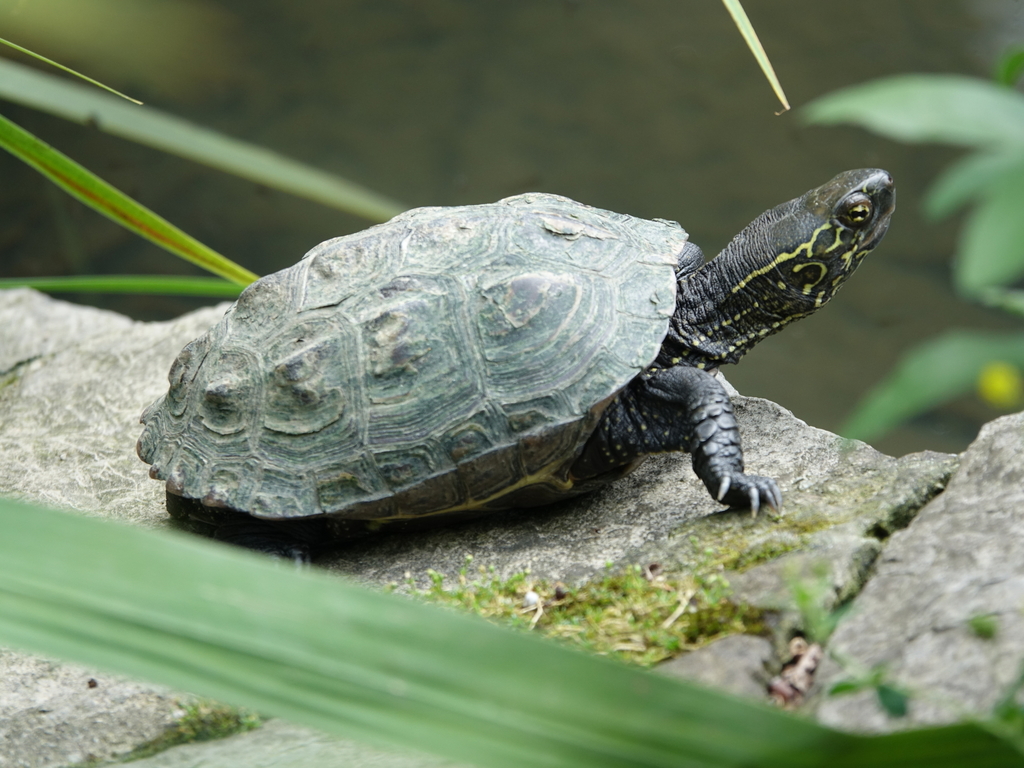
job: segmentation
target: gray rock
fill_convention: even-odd
[[[158,483],[148,482],[135,453],[141,409],[166,390],[169,364],[187,341],[205,330],[222,315],[226,305],[201,310],[166,323],[138,323],[113,313],[55,300],[25,288],[0,292],[0,347],[8,364],[0,372],[0,494],[156,527],[169,525],[162,510],[164,493]]]
[[[116,315],[55,300],[26,289],[0,293],[0,307],[10,306],[24,318],[20,325],[0,325],[0,349],[15,349],[7,334],[44,337],[42,343],[20,342],[22,350],[0,390],[0,493],[156,527],[168,526],[161,484],[148,480],[147,469],[134,453],[140,411],[166,390],[166,374],[178,350],[221,316],[224,307],[204,309],[165,323],[134,323]],[[765,514],[753,522],[734,512],[698,523],[720,509],[693,474],[688,455],[651,457],[637,473],[595,494],[535,511],[516,511],[429,532],[366,538],[339,549],[319,564],[377,584],[401,582],[406,572],[425,582],[427,568],[454,575],[470,553],[478,565],[494,567],[501,576],[529,569],[539,577],[578,582],[602,570],[606,564],[650,556],[683,525],[684,540],[699,529],[702,537],[720,543],[729,529],[756,533],[749,541],[755,546],[787,533]],[[770,401],[739,397],[737,410],[746,447],[748,471],[777,477],[785,493],[786,520],[803,528],[847,522],[867,508],[873,524],[895,518],[918,497],[893,487],[907,461],[891,459],[866,446],[810,427]],[[928,488],[940,483],[949,459],[933,455],[914,463]],[[54,327],[89,329],[79,340],[53,338]]]
[[[732,566],[725,574],[737,600],[768,609],[792,609],[789,582],[795,578],[809,578],[823,570],[830,583],[823,606],[829,609],[859,592],[882,545],[879,539],[908,523],[915,511],[942,489],[959,461],[955,456],[924,451],[897,459],[883,455],[865,444],[807,426],[773,403],[753,398],[737,399],[739,418],[760,424],[750,435],[749,443],[769,456],[775,445],[772,473],[785,490],[784,514],[774,519],[766,515],[754,519],[744,512],[730,512],[696,518],[674,529],[671,536],[642,554],[647,558],[694,567],[710,549]]]
[[[353,768],[457,768],[457,764],[430,756],[404,751],[385,750],[333,737],[279,720],[271,720],[257,730],[235,735],[219,741],[181,745],[154,756],[129,763],[134,768],[236,768],[242,766],[250,768]]]
[[[0,766],[17,766],[21,768],[46,768],[91,760],[108,760],[129,752],[140,743],[157,737],[182,714],[174,696],[162,689],[70,664],[55,663],[33,656],[0,649]]]
[[[0,304],[0,325],[4,330],[4,343],[0,350],[0,376],[7,374],[17,366],[75,344],[95,334],[127,329],[134,325],[130,319],[116,313],[89,307],[78,307],[73,311],[68,311],[64,302],[59,302],[29,289],[16,289],[3,292],[3,300]]]
[[[702,648],[659,665],[656,671],[720,689],[739,695],[762,700],[767,700],[767,684],[770,678],[769,670],[775,664],[775,656],[771,642],[765,638],[747,635],[735,635],[719,639]]]
[[[888,541],[869,582],[854,602],[851,615],[839,625],[829,649],[849,661],[853,673],[884,664],[892,682],[913,693],[908,718],[890,720],[879,707],[872,692],[823,699],[817,712],[822,722],[846,728],[873,731],[954,721],[966,715],[986,715],[1020,675],[1024,652],[1024,413],[1001,418],[985,426],[967,452],[946,491],[928,504],[906,530],[897,533]],[[823,690],[849,674],[833,660],[823,664],[818,675]],[[987,639],[971,628],[972,618],[993,616],[996,634]]]
[[[794,607],[790,588],[793,580],[815,580],[824,575],[830,583],[822,599],[822,607],[828,611],[856,596],[866,581],[887,537],[893,532],[907,526],[920,508],[943,489],[960,461],[955,456],[930,452],[915,453],[896,459],[879,454],[862,443],[850,449],[845,471],[835,469],[809,490],[813,493],[798,496],[788,509],[781,524],[743,544],[745,553],[779,551],[792,543],[794,551],[727,576],[737,600],[768,609],[791,611]],[[830,497],[837,499],[831,504],[818,504],[815,499]],[[799,617],[791,617],[790,626],[796,630]]]

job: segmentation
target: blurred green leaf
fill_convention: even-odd
[[[730,14],[737,28],[747,45],[783,107],[783,111],[789,111],[790,105],[768,57],[760,41],[756,32],[739,0],[723,0],[724,5]]]
[[[829,690],[829,695],[836,696],[855,693],[873,686],[867,680],[854,680],[850,679],[841,681],[833,685]]]
[[[930,218],[941,219],[966,203],[974,200],[986,193],[989,188],[1015,176],[1024,175],[1024,149],[1013,152],[981,152],[971,153],[945,170],[928,191],[924,201],[924,211]]]
[[[404,209],[404,205],[354,183],[265,149],[221,134],[152,108],[139,108],[85,86],[0,58],[0,97],[77,122],[94,126],[104,131],[202,163],[226,172],[376,221],[387,220]]]
[[[954,279],[959,289],[968,295],[975,295],[987,288],[1013,283],[1024,274],[1024,173],[1010,173],[990,183],[967,218],[960,235],[960,242],[954,264]]]
[[[997,63],[994,74],[994,80],[999,84],[1005,86],[1014,86],[1024,73],[1024,48],[1018,47],[1009,50],[1002,55]]]
[[[237,284],[218,278],[169,276],[157,275],[99,275],[95,276],[44,277],[34,278],[0,278],[0,290],[19,287],[29,287],[46,292],[130,293],[236,298],[243,288]]]
[[[894,687],[884,684],[877,686],[876,691],[879,702],[885,711],[892,717],[905,717],[908,711],[908,696]]]
[[[975,297],[984,304],[1019,316],[1024,317],[1024,291],[1011,289],[994,288],[982,291]]]
[[[483,766],[630,766],[806,768],[879,766],[883,768],[1007,768],[1024,765],[1024,757],[983,728],[969,724],[873,737],[838,732],[769,708],[571,650],[464,615],[358,587],[340,579],[190,537],[157,533],[0,499],[0,643],[135,675],[351,737],[426,750]]]
[[[804,108],[802,114],[807,122],[819,124],[849,123],[861,126],[893,139],[910,142],[935,142],[985,148],[1024,147],[1024,95],[984,80],[956,75],[902,75],[853,86],[819,98]]]
[[[973,391],[979,373],[990,360],[1003,360],[1024,367],[1024,335],[958,331],[948,333],[927,341],[906,353],[893,371],[867,395],[840,431],[844,436],[867,441],[874,439],[900,423],[957,396]]]
[[[812,567],[811,573],[807,573],[795,568],[784,573],[784,578],[795,605],[801,616],[801,623],[809,641],[825,645],[841,620],[845,617],[852,607],[851,602],[832,610],[826,607],[834,596],[833,582],[827,564],[819,563]]]
[[[171,252],[239,285],[246,285],[258,278],[255,274],[231,261],[189,235],[96,176],[80,165],[0,115],[0,146],[37,170],[74,197],[115,222]]]

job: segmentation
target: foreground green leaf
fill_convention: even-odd
[[[1024,337],[1020,334],[1002,334],[958,331],[945,334],[928,341],[906,353],[892,372],[867,395],[840,431],[845,436],[870,442],[900,423],[952,399],[973,391],[981,371],[991,360],[1004,360],[1019,367],[1024,367]]]
[[[119,224],[161,247],[230,281],[245,286],[259,277],[216,252],[96,176],[80,165],[4,117],[0,116],[0,146],[39,171],[75,198]]]
[[[803,115],[807,122],[821,124],[856,124],[893,139],[910,142],[937,142],[985,148],[1024,147],[1024,95],[987,81],[957,75],[902,75],[853,86],[819,98],[804,108]]]
[[[404,205],[354,183],[260,147],[229,137],[150,107],[141,109],[82,85],[8,61],[0,59],[0,97],[80,123],[92,125],[104,131],[199,162],[229,173],[376,221],[387,220],[404,209]]]
[[[218,278],[191,277],[153,275],[100,275],[94,276],[43,277],[35,278],[0,278],[0,290],[21,287],[29,287],[46,292],[129,293],[236,298],[241,291],[243,286]]]
[[[872,738],[837,732],[778,711],[569,650],[480,620],[360,588],[341,580],[183,536],[154,533],[0,499],[0,639],[2,643],[128,673],[352,737],[422,749],[484,766],[698,766],[955,768],[1024,767],[1024,757],[980,726],[962,725]]]

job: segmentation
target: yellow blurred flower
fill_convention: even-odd
[[[1011,409],[1024,404],[1024,378],[1018,368],[1008,363],[1001,361],[994,361],[987,364],[980,372],[976,384],[978,393],[982,399],[994,406],[1003,409]]]

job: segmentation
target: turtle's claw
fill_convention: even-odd
[[[760,492],[758,488],[752,485],[748,490],[750,502],[751,516],[755,518],[760,507]]]
[[[716,499],[734,508],[750,508],[753,517],[765,506],[777,513],[781,509],[782,495],[775,481],[770,478],[734,473],[717,478],[717,492],[711,491]],[[709,490],[715,487],[711,485]]]

